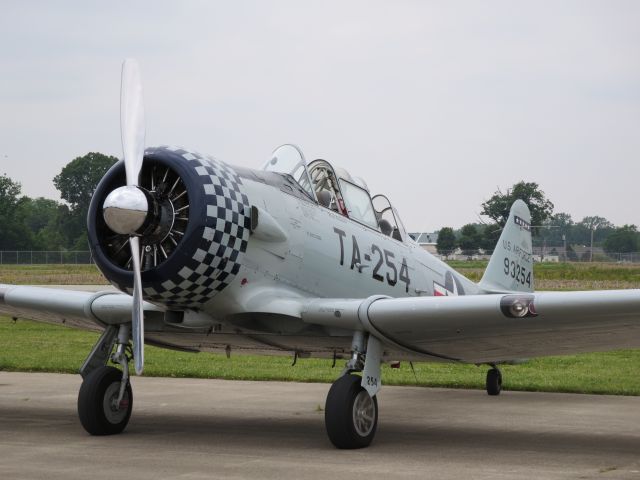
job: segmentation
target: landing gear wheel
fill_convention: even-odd
[[[333,445],[341,449],[353,449],[367,447],[371,442],[376,432],[378,415],[377,397],[370,397],[367,391],[361,387],[361,376],[348,374],[343,376],[333,383],[326,400],[325,409],[325,424],[328,436]]]
[[[494,367],[487,372],[486,381],[486,390],[488,394],[492,396],[499,395],[501,391],[502,381],[502,376],[500,370]]]
[[[78,395],[78,414],[82,425],[86,431],[92,435],[109,435],[122,432],[128,423],[132,411],[133,397],[130,383],[127,384],[123,398],[119,405],[114,405],[118,398],[121,382],[122,372],[114,367],[103,366],[94,370],[84,379]]]

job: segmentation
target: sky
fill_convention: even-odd
[[[121,157],[119,122],[120,69],[123,58],[135,57],[140,63],[144,88],[147,146],[173,144],[210,154],[232,164],[259,169],[279,144],[297,143],[309,161],[322,157],[365,179],[373,195],[384,192],[398,209],[407,229],[428,231],[479,221],[481,206],[497,189],[504,191],[518,181],[537,182],[558,211],[570,213],[576,222],[587,215],[601,215],[615,224],[639,224],[640,133],[640,2],[628,1],[332,1],[170,1],[48,2],[3,0],[0,18],[0,172],[21,183],[23,194],[60,199],[51,179],[70,161],[93,150]]]

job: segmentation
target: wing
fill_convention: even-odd
[[[26,286],[0,285],[0,313],[15,318],[25,318],[50,323],[59,323],[82,329],[99,330],[106,325],[130,322],[133,305],[132,296],[112,291],[93,292]],[[155,315],[164,313],[161,308],[145,301],[144,306],[145,314]]]
[[[405,354],[473,363],[491,363],[531,357],[640,347],[640,290],[553,292],[436,297],[390,298],[379,296],[366,299],[296,299],[296,309],[304,322],[346,332],[350,330],[365,330],[382,340],[395,351],[401,350]],[[133,302],[131,296],[111,291],[98,293],[26,286],[0,285],[0,314],[87,329],[97,330],[106,325],[130,322]],[[145,317],[161,323],[165,312],[160,307],[144,301]]]
[[[542,356],[640,347],[640,289],[611,291],[549,292],[463,296],[399,298],[372,297],[366,300],[319,299],[308,302],[301,317],[308,322],[328,326],[365,330],[391,345],[420,354],[473,363],[487,363]]]

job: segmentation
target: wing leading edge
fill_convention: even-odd
[[[43,322],[61,324],[83,329],[100,330],[104,325],[130,322],[133,305],[133,301],[131,296],[112,291],[94,292],[76,291],[60,289],[28,286],[0,285],[0,313],[11,317],[31,319]],[[145,314],[163,313],[162,308],[144,301]]]
[[[532,357],[640,347],[640,290],[613,290],[605,291],[516,293],[466,296],[397,298],[375,297],[365,300],[319,299],[311,301],[305,306],[302,317],[307,322],[330,326],[365,330],[388,343],[416,353],[472,363],[501,362]]]

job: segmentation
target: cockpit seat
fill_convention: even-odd
[[[319,203],[323,206],[330,209],[332,197],[331,193],[327,190],[326,189],[322,189],[316,193]]]
[[[385,219],[380,219],[378,223],[381,231],[384,235],[389,236],[391,236],[393,229],[393,228],[389,222]]]

